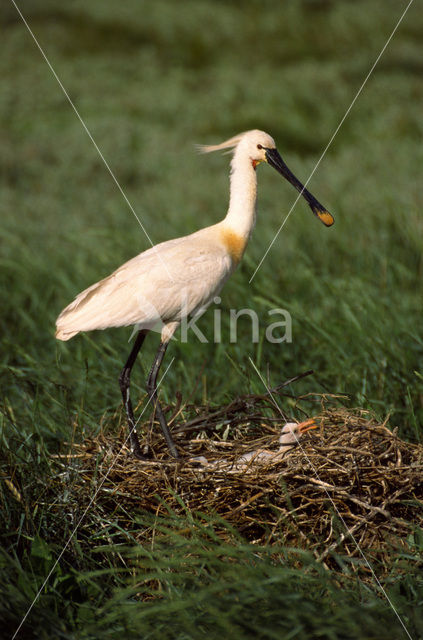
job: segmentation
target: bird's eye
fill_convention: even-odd
[[[263,146],[261,144],[257,144],[257,149],[261,150],[262,148],[263,150]]]

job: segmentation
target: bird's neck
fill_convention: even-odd
[[[225,228],[244,239],[245,243],[247,243],[255,223],[257,188],[257,181],[256,172],[251,159],[243,154],[239,154],[235,153],[231,163],[230,188],[230,199],[228,212],[223,222]]]

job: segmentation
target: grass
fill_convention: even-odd
[[[422,249],[421,186],[422,147],[421,14],[414,3],[308,186],[336,217],[335,227],[325,230],[299,202],[250,286],[249,279],[296,197],[291,188],[267,167],[259,167],[259,212],[256,229],[241,267],[222,292],[223,344],[172,343],[171,355],[176,356],[161,393],[170,402],[178,391],[195,402],[222,402],[236,394],[264,390],[248,360],[250,356],[274,384],[311,367],[317,374],[301,383],[301,392],[338,392],[348,395],[347,404],[368,407],[398,427],[401,437],[420,442],[423,413]],[[242,130],[259,127],[271,132],[291,169],[304,181],[312,169],[406,5],[391,1],[358,2],[305,1],[277,6],[269,2],[158,1],[153,3],[51,2],[18,3],[154,243],[218,221],[226,212],[228,159],[220,156],[197,157],[192,143],[218,142]],[[53,335],[56,315],[78,292],[150,245],[11,4],[3,12],[2,90],[0,94],[1,140],[1,365],[2,475],[19,488],[21,502],[2,481],[2,620],[11,635],[75,522],[66,511],[66,496],[56,496],[63,513],[49,512],[40,499],[53,474],[50,457],[62,441],[97,432],[104,422],[117,429],[120,398],[116,379],[127,352],[130,330],[121,329],[79,337],[67,344],[56,344]],[[204,635],[238,637],[402,638],[391,610],[371,589],[352,583],[343,589],[310,560],[276,562],[266,549],[257,551],[234,534],[232,548],[222,551],[218,540],[206,543],[195,515],[187,514],[184,522],[161,523],[172,531],[166,555],[161,545],[152,550],[114,547],[111,524],[85,521],[22,630],[21,637],[91,637],[106,636],[195,638]],[[292,344],[251,343],[249,323],[240,320],[237,344],[228,342],[228,309],[254,308],[265,322],[269,308],[283,307],[293,315]],[[417,638],[423,627],[414,608],[421,600],[421,586],[412,570],[386,587]],[[144,372],[134,374],[134,397],[144,392]],[[207,336],[212,336],[212,310],[198,324]],[[148,366],[157,344],[149,340],[143,361]],[[143,607],[134,594],[149,579]],[[146,514],[134,514],[134,527],[146,525]],[[189,527],[188,542],[176,531]]]
[[[191,535],[186,535],[187,519],[170,518],[161,522],[157,532],[160,541],[153,548],[92,545],[91,563],[101,552],[102,566],[83,573],[75,569],[68,570],[65,576],[58,570],[53,573],[49,585],[32,612],[32,623],[39,631],[37,637],[68,637],[89,638],[98,637],[115,638],[122,632],[128,637],[174,638],[229,637],[258,637],[401,638],[402,629],[384,602],[354,583],[345,588],[304,552],[288,553],[284,548],[269,551],[235,538],[233,545],[224,544],[213,532],[213,523],[199,518],[191,521]],[[5,595],[12,598],[18,608],[34,595],[51,563],[51,552],[36,539],[33,544],[30,558],[31,576],[21,567],[7,565],[9,576],[18,576],[18,585],[26,585],[24,594],[10,584],[3,585]],[[391,595],[410,626],[422,624],[412,585],[415,575],[404,578],[401,590],[391,591]],[[131,560],[131,572],[122,567],[122,558],[127,562]],[[178,536],[174,531],[184,525],[185,534]],[[103,588],[111,580],[115,586],[113,590]]]

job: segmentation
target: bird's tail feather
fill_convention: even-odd
[[[63,341],[66,341],[70,339],[80,331],[67,331],[64,329],[57,327],[57,329],[55,335],[56,339]]]

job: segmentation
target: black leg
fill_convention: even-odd
[[[143,330],[140,330],[136,338],[134,345],[126,363],[119,377],[119,383],[127,416],[129,432],[130,447],[133,455],[139,459],[145,460],[147,458],[142,453],[137,435],[134,417],[130,395],[130,379],[131,371],[137,356],[146,337],[147,331]]]
[[[171,436],[167,423],[157,396],[157,378],[160,367],[168,345],[168,342],[161,342],[151,369],[147,382],[147,390],[150,397],[155,404],[155,411],[159,421],[163,434],[165,438],[171,454],[175,458],[179,457],[175,444]]]

